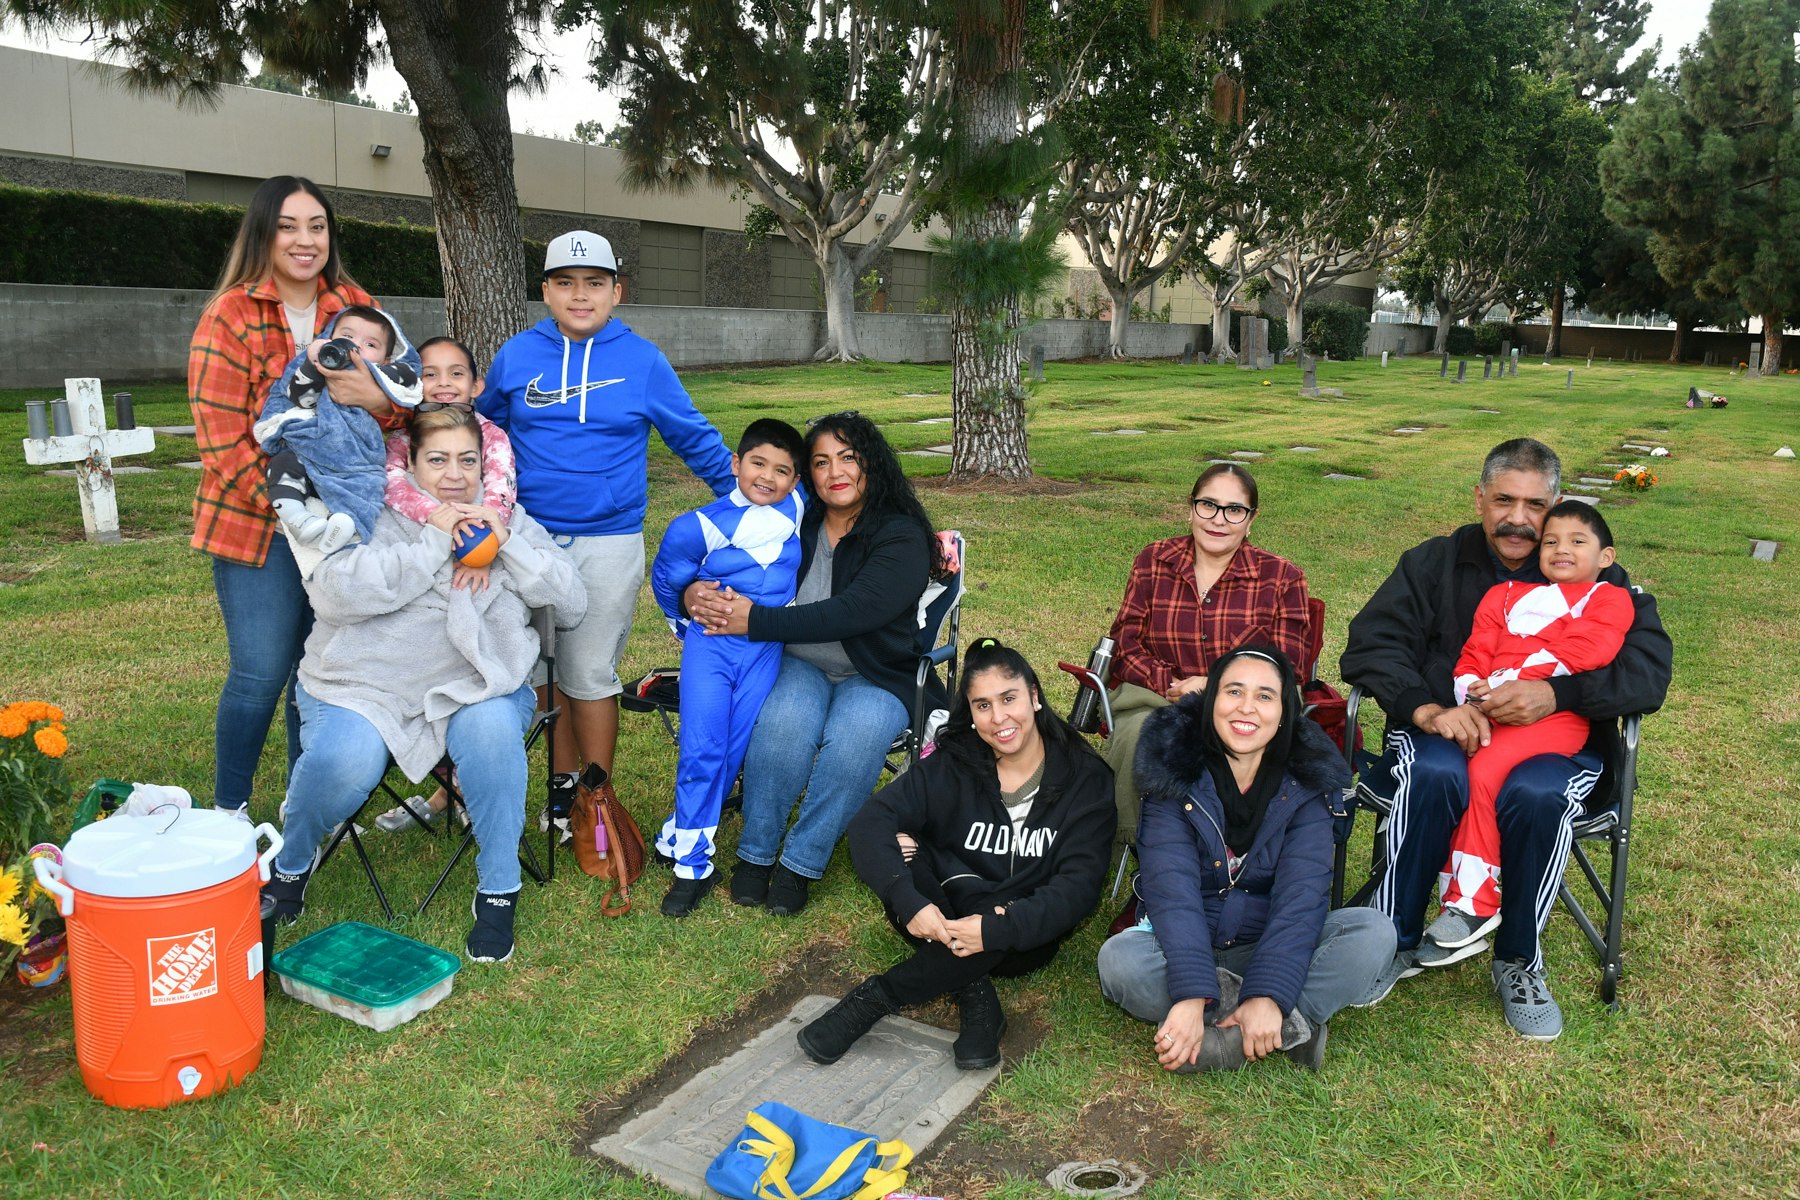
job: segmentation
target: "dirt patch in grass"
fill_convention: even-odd
[[[913,478],[914,489],[935,491],[955,495],[993,495],[1027,497],[1042,496],[1066,496],[1091,490],[1089,484],[1038,476],[1028,480],[1006,480],[993,477],[986,477],[964,482],[950,482],[948,475]]]
[[[987,1195],[1009,1175],[1041,1181],[1054,1169],[1070,1161],[1097,1162],[1112,1158],[1142,1168],[1152,1180],[1186,1161],[1216,1158],[1213,1148],[1186,1128],[1175,1113],[1133,1088],[1109,1092],[1083,1108],[1070,1131],[1053,1137],[1037,1123],[1014,1112],[989,1112],[986,1120],[965,1118],[914,1164],[916,1191],[927,1184],[932,1194],[971,1200]]]
[[[54,1002],[66,990],[63,984],[43,989],[29,988],[19,982],[10,967],[0,982],[0,1076],[27,1089],[49,1084],[74,1068],[73,1042],[59,1028]]]

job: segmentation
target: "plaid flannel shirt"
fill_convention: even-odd
[[[224,559],[252,566],[263,566],[276,525],[266,494],[266,457],[252,432],[271,386],[297,354],[279,295],[267,281],[238,286],[214,299],[202,314],[191,343],[188,367],[188,388],[202,470],[194,504],[195,529],[191,546]],[[328,288],[320,281],[315,328],[322,331],[339,311],[352,304],[373,304],[373,299],[354,284]],[[398,423],[398,416],[383,421],[384,427]]]
[[[1253,641],[1269,642],[1282,650],[1303,674],[1307,668],[1308,597],[1304,573],[1291,562],[1245,542],[1204,597],[1196,591],[1194,539],[1186,534],[1148,544],[1134,560],[1123,601],[1110,633],[1116,644],[1110,680],[1137,684],[1160,695],[1182,677],[1209,675],[1215,661],[1230,650]]]

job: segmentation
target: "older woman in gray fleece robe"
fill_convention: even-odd
[[[425,492],[489,525],[502,542],[484,587],[456,586],[450,535],[383,509],[370,542],[324,558],[306,585],[316,618],[299,671],[302,755],[290,779],[284,845],[267,888],[283,921],[299,916],[316,850],[329,830],[356,811],[385,772],[389,757],[416,782],[449,752],[478,842],[476,922],[466,949],[476,961],[504,961],[513,951],[513,911],[521,885],[516,846],[523,828],[527,768],[522,738],[536,703],[529,679],[538,657],[539,640],[529,621],[531,608],[553,605],[559,624],[573,623],[585,614],[586,596],[573,563],[523,509],[516,509],[508,529],[480,504],[480,431],[466,410],[450,408],[416,416],[412,432],[413,475]]]

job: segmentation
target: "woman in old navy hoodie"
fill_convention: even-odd
[[[616,670],[632,622],[644,568],[643,523],[646,509],[648,439],[651,428],[721,497],[734,487],[729,448],[692,403],[662,351],[611,316],[620,297],[616,258],[606,238],[577,230],[555,239],[547,248],[542,297],[553,315],[510,339],[497,354],[478,405],[482,414],[506,429],[516,456],[519,501],[575,559],[590,600],[586,618],[559,638],[557,691],[572,719],[575,737],[557,739],[550,815],[567,816],[580,762],[595,763],[611,772],[618,723]]]
[[[833,1063],[882,1017],[948,993],[957,997],[962,1024],[952,1052],[958,1068],[981,1069],[999,1064],[1006,1020],[990,977],[1020,975],[1043,967],[1099,900],[1111,849],[1113,772],[1067,723],[1046,708],[1035,673],[1017,652],[985,637],[974,643],[966,658],[961,690],[933,753],[866,802],[848,828],[856,872],[882,901],[890,921],[914,949],[909,959],[858,986],[832,1009],[797,1032],[801,1048],[814,1062]]]

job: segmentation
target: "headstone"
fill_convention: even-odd
[[[1484,356],[1484,371],[1483,380],[1491,380],[1493,377],[1493,356],[1489,355]]]
[[[1247,313],[1240,316],[1239,322],[1238,359],[1239,370],[1255,370],[1258,359],[1255,341],[1255,316]]]
[[[1714,352],[1708,349],[1703,356],[1703,365],[1709,367],[1714,366]]]
[[[1031,382],[1042,382],[1044,378],[1045,349],[1040,343],[1032,346],[1030,354]]]
[[[1406,338],[1403,336],[1398,339],[1398,345],[1394,355],[1397,357],[1405,357],[1406,353]]]
[[[1757,374],[1761,372],[1762,352],[1762,346],[1758,344],[1751,344],[1748,360],[1750,374]]]
[[[1328,480],[1353,481],[1358,481],[1367,478],[1352,474],[1332,472],[1325,475],[1324,478]]]
[[[1257,336],[1258,368],[1264,370],[1272,368],[1274,363],[1270,350],[1269,332],[1270,322],[1265,318],[1257,318]]]
[[[1591,369],[1593,365],[1593,352],[1591,349],[1587,357],[1587,368]],[[1546,365],[1548,365],[1548,359],[1546,359]]]
[[[1574,371],[1570,369],[1567,374],[1567,377],[1565,385],[1565,390],[1571,390],[1572,388]]]
[[[29,437],[22,442],[27,465],[74,463],[86,537],[93,542],[115,543],[121,540],[114,476],[125,471],[113,464],[116,458],[149,452],[154,449],[154,433],[149,427],[108,430],[100,381],[95,378],[65,379],[65,400],[51,402],[51,437]]]
[[[1511,350],[1508,368],[1508,373],[1512,378],[1517,376],[1519,361],[1520,351],[1517,347]]]
[[[1389,352],[1385,350],[1382,352],[1381,365],[1383,369],[1387,368],[1389,359]]]
[[[998,1076],[998,1068],[961,1072],[954,1066],[953,1033],[900,1017],[884,1017],[844,1059],[828,1067],[807,1061],[795,1044],[795,1030],[832,1007],[831,997],[807,996],[784,1017],[733,1054],[691,1078],[654,1108],[631,1117],[612,1133],[591,1143],[591,1151],[651,1177],[675,1192],[699,1198],[716,1195],[705,1184],[706,1168],[744,1125],[744,1114],[760,1102],[773,1100],[887,1140],[898,1138],[920,1154],[951,1126]]]
[[[1180,364],[1183,366],[1188,366],[1193,364],[1194,350],[1192,341],[1184,343],[1180,358]]]
[[[1318,386],[1316,370],[1316,361],[1312,356],[1302,354],[1303,376],[1302,395],[1316,395],[1318,391]]]
[[[1459,359],[1458,366],[1458,374],[1456,379],[1456,383],[1461,384],[1466,383],[1468,361],[1465,359]]]
[[[1758,561],[1773,562],[1780,544],[1771,540],[1758,539],[1753,541],[1751,552],[1751,557]]]
[[[1448,372],[1449,356],[1447,352],[1442,352],[1440,366],[1440,378],[1446,378]]]
[[[1512,352],[1512,345],[1510,340],[1502,340],[1500,355],[1503,361],[1511,356]]]

